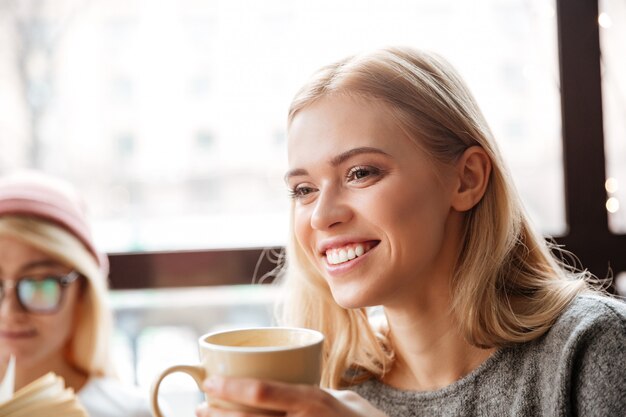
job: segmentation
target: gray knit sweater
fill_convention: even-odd
[[[464,378],[442,389],[430,392],[415,392],[398,390],[372,380],[351,388],[391,417],[438,416],[599,416],[626,417],[626,305],[620,301],[596,296],[585,295],[577,298],[560,317],[548,333],[534,341],[498,350],[480,366]]]

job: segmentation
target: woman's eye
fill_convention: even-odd
[[[297,186],[291,189],[290,192],[291,197],[296,199],[305,197],[315,191],[313,187],[308,186],[304,185],[300,185],[302,186]]]
[[[373,175],[376,175],[380,173],[379,169],[369,166],[358,166],[350,169],[347,176],[348,181],[357,181],[362,180]]]

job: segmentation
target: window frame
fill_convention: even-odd
[[[568,225],[568,232],[554,240],[578,257],[582,266],[600,278],[626,271],[626,235],[618,235],[610,232],[606,207],[607,193],[605,187],[606,171],[602,103],[601,57],[598,17],[599,12],[598,1],[576,0],[556,0],[558,41],[561,95],[566,220]]]

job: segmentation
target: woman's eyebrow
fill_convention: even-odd
[[[60,267],[64,266],[60,263],[54,260],[50,259],[44,259],[42,260],[38,260],[30,262],[29,262],[21,267],[20,270],[25,271],[32,269],[43,267]]]
[[[330,160],[330,165],[334,167],[339,165],[351,158],[358,155],[370,153],[381,154],[381,155],[390,156],[389,154],[380,149],[372,147],[357,147],[341,153]],[[296,168],[287,172],[284,177],[285,183],[290,178],[294,176],[301,176],[308,175],[308,171],[300,168]]]
[[[292,169],[294,170],[289,170],[284,176],[284,181],[288,183],[288,179],[295,176],[303,176],[308,175],[308,171],[307,171],[304,169]]]
[[[331,166],[337,166],[349,159],[357,155],[369,153],[381,154],[386,156],[390,156],[389,154],[378,148],[370,147],[357,147],[359,148],[354,148],[344,152],[334,157],[330,161]]]

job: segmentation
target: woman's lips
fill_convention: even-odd
[[[33,337],[37,334],[35,330],[0,330],[0,338],[11,339],[21,339]]]
[[[350,259],[351,253],[348,253],[344,246],[353,246],[355,244],[345,245],[340,248],[333,248],[333,250],[346,250],[346,254],[345,255],[348,259],[342,262],[344,255],[339,253],[340,258],[338,263],[333,263],[333,257],[338,256],[334,253],[329,255],[327,250],[327,255],[323,257],[326,271],[332,275],[342,275],[357,267],[360,263],[365,261],[370,253],[374,250],[380,241],[368,241],[366,247],[363,248],[363,253],[358,256],[356,252],[357,250],[355,246],[354,250],[354,258]]]
[[[366,254],[377,245],[380,241],[367,241],[365,242],[351,243],[340,246],[327,249],[324,254],[327,264],[332,265],[340,265],[349,262]]]

